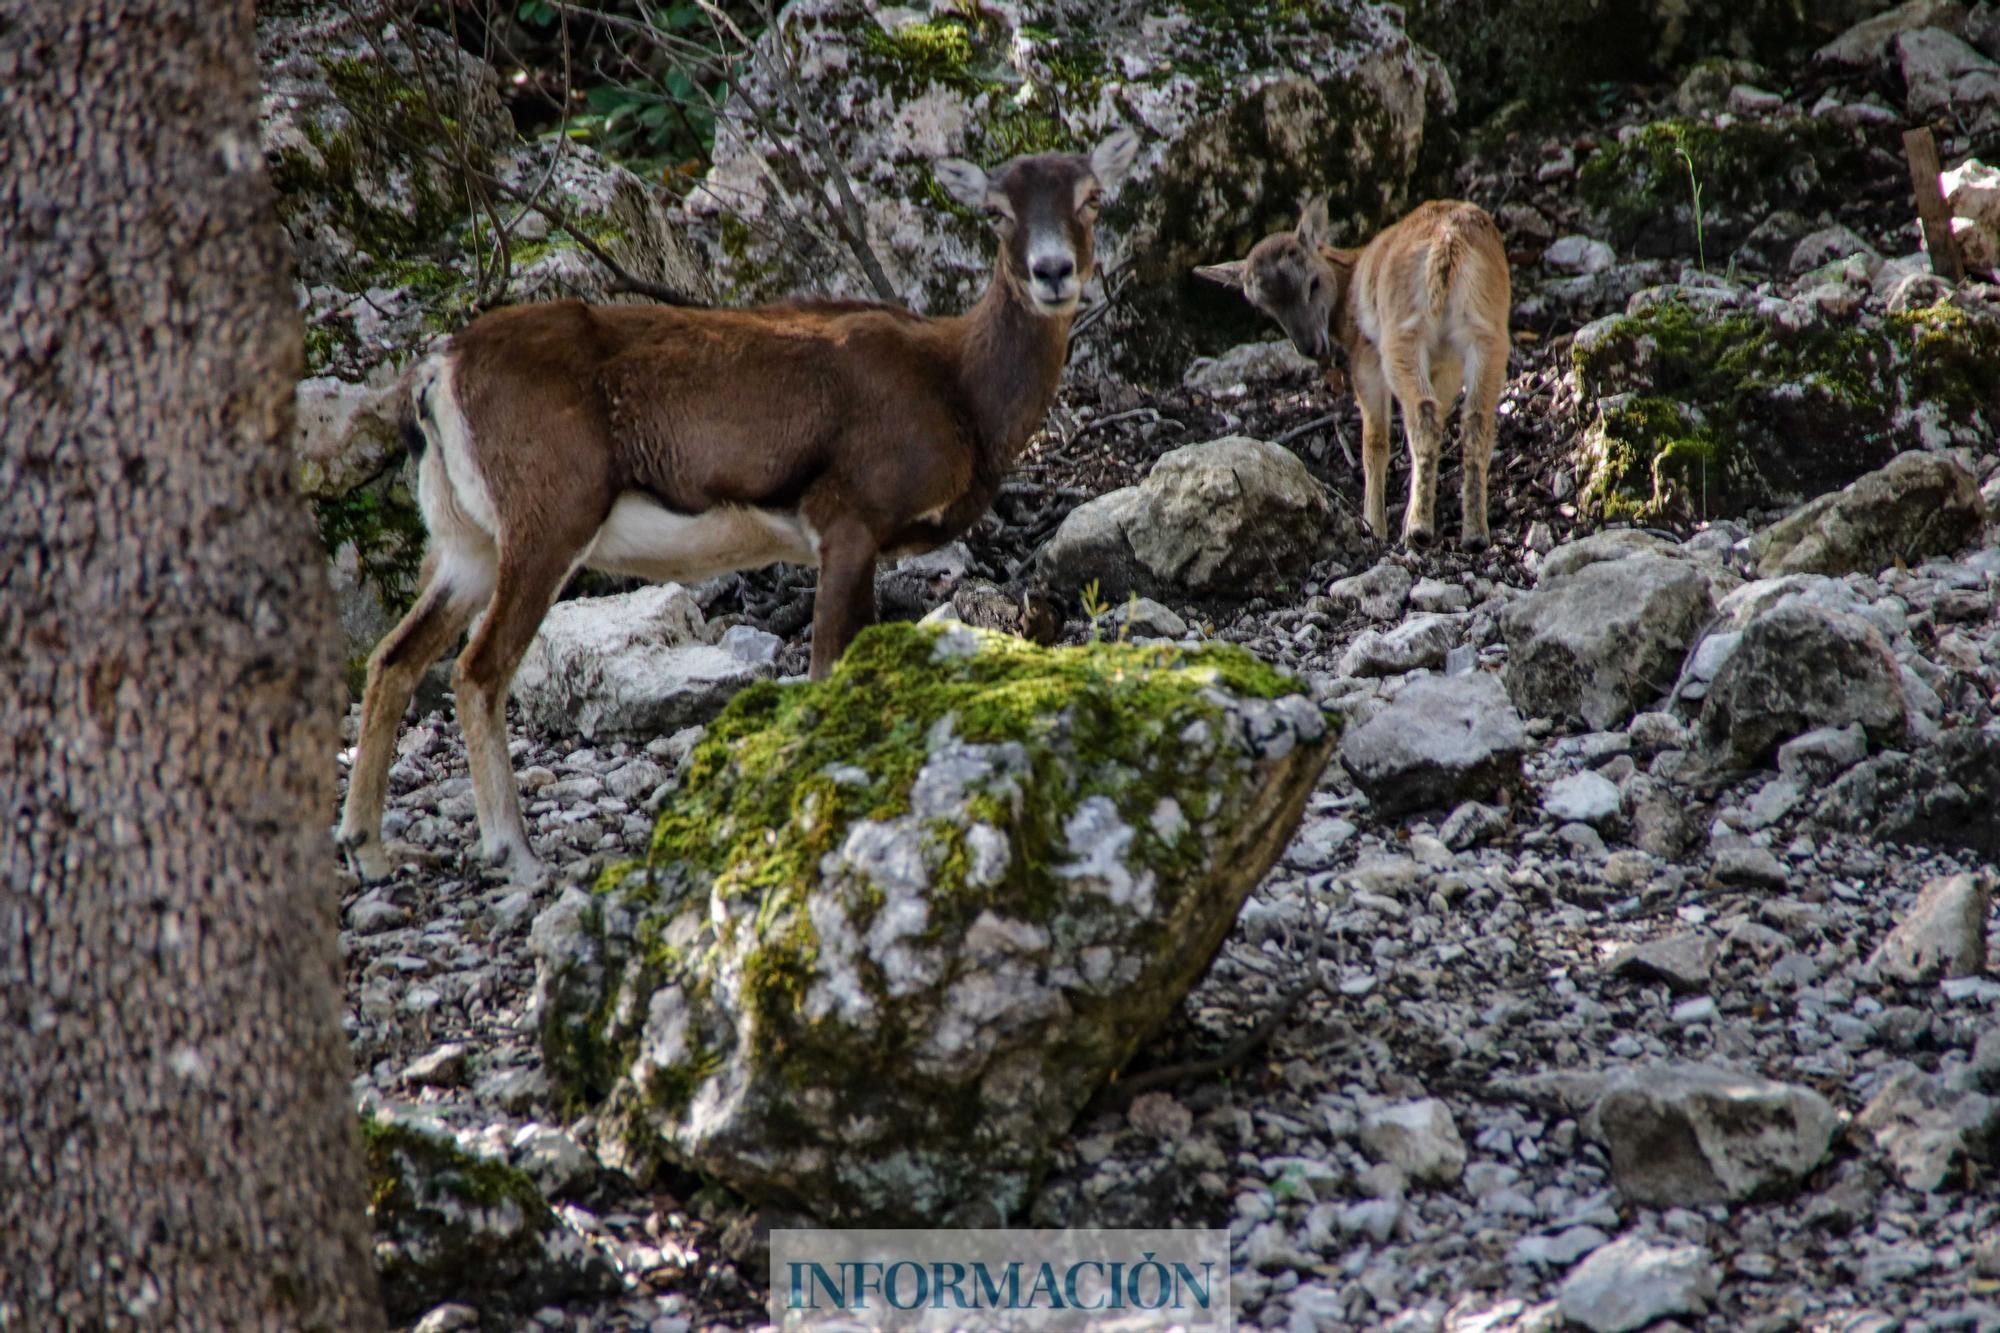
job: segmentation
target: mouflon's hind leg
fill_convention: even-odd
[[[370,881],[385,878],[393,870],[393,860],[380,835],[389,769],[401,720],[424,673],[465,629],[490,596],[494,582],[491,552],[482,563],[477,552],[455,552],[449,559],[434,550],[426,556],[424,588],[414,606],[369,656],[361,725],[336,841],[358,877]]]

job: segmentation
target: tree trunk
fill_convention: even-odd
[[[252,0],[0,0],[0,802],[0,1328],[379,1329],[347,1049],[340,1033],[331,819],[338,699],[331,598],[285,450],[302,340],[258,141]]]

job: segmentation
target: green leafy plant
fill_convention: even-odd
[[[1706,275],[1705,248],[1702,203],[1702,187],[1697,175],[1694,161],[1688,147],[1686,128],[1676,124],[1672,130],[1673,143],[1676,152],[1685,165],[1689,179],[1697,244],[1698,262],[1701,271]]]

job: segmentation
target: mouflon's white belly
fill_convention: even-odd
[[[617,500],[582,560],[586,566],[606,572],[665,582],[694,583],[726,573],[782,562],[816,564],[818,537],[799,513],[728,504],[697,514],[677,513],[643,494],[627,492]]]

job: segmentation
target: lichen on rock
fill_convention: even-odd
[[[1199,979],[1246,896],[1287,839],[1331,748],[1328,724],[1299,686],[1236,648],[1114,644],[1051,650],[962,626],[886,625],[862,633],[826,683],[751,686],[711,726],[660,818],[649,858],[607,873],[594,895],[570,892],[536,921],[537,1011],[548,1067],[570,1097],[596,1106],[608,1160],[643,1175],[663,1160],[694,1166],[752,1197],[778,1200],[830,1219],[951,1223],[1019,1217],[1055,1136]]]

